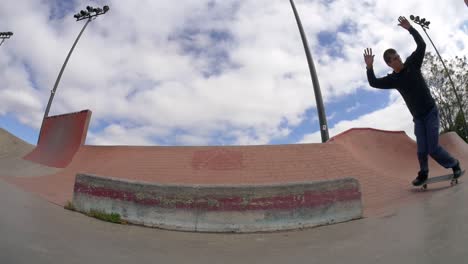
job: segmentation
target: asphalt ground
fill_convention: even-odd
[[[447,182],[430,186],[430,190],[424,193],[415,192],[414,195],[425,195],[423,199],[417,199],[406,204],[387,215],[372,217],[340,224],[287,232],[243,234],[214,234],[171,231],[134,226],[107,223],[78,213],[66,210],[4,181],[0,179],[0,263],[33,263],[37,264],[70,263],[233,263],[412,263],[464,263],[468,256],[465,244],[468,239],[468,206],[468,183],[465,175],[459,184],[451,188]]]

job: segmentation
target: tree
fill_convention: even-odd
[[[424,75],[428,86],[430,88],[439,109],[440,116],[441,132],[454,131],[468,143],[468,135],[466,135],[464,124],[468,115],[468,60],[466,56],[460,57],[457,56],[449,60],[444,60],[455,86],[455,90],[461,102],[461,108],[446,72],[441,62],[437,56],[429,52],[427,52],[425,56],[425,62],[422,69]],[[463,109],[464,119],[463,117],[461,109]]]
[[[454,127],[454,131],[462,138],[468,143],[468,141],[466,140],[468,137],[465,130],[463,126],[463,117],[461,111],[459,111],[456,117]],[[466,118],[466,115],[465,116]]]

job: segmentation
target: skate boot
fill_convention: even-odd
[[[462,174],[462,170],[461,170],[459,161],[457,159],[457,164],[453,167],[452,168],[454,176],[454,179],[458,179]]]
[[[420,171],[419,170],[418,175],[413,181],[412,184],[415,186],[420,186],[422,185],[427,181],[428,177],[428,172],[426,171]]]

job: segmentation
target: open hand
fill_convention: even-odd
[[[374,60],[374,56],[376,56],[372,54],[372,49],[370,48],[366,48],[364,51],[364,60],[366,64],[367,68],[372,68]]]
[[[401,15],[398,19],[399,24],[398,25],[408,30],[411,26],[410,22],[404,17],[402,16]]]

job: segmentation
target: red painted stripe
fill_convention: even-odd
[[[244,199],[241,197],[216,197],[212,196],[196,197],[189,201],[172,196],[152,198],[139,198],[132,192],[123,191],[100,187],[94,187],[79,183],[75,183],[74,192],[97,197],[103,197],[111,199],[133,202],[140,205],[151,206],[156,206],[161,208],[182,209],[199,209],[207,211],[236,211],[259,210],[281,210],[303,208],[311,208],[329,205],[338,202],[360,200],[361,194],[357,188],[347,189],[341,189],[333,191],[322,192],[314,191],[307,191],[302,195],[291,195],[267,197],[262,198]]]

